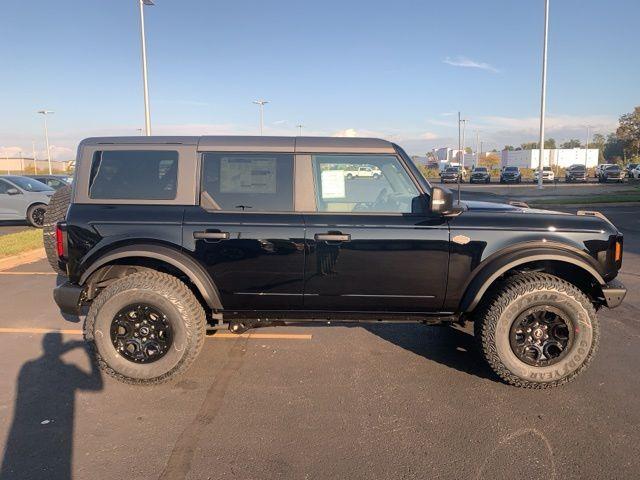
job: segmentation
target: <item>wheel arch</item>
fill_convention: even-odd
[[[530,248],[511,252],[486,261],[468,281],[460,303],[460,312],[471,312],[476,308],[489,288],[503,276],[524,270],[541,271],[555,275],[577,286],[593,300],[602,297],[602,287],[606,282],[598,270],[580,253],[565,249],[545,247],[546,248]]]
[[[45,207],[49,206],[48,205],[46,202],[39,200],[35,200],[26,205],[25,211],[25,215],[28,213],[31,208],[37,206],[41,205]]]
[[[163,265],[168,267],[161,270],[171,273],[178,272],[187,277],[204,302],[214,311],[221,310],[222,306],[218,289],[208,273],[194,260],[184,253],[174,248],[152,244],[137,244],[139,245],[118,247],[99,257],[84,271],[79,280],[79,285],[84,286],[91,282],[95,275],[99,275],[105,271],[105,267],[119,267],[112,270],[111,275],[116,277],[122,275],[122,267],[135,267],[152,268]]]

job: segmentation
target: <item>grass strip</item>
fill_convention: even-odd
[[[0,236],[0,258],[10,257],[27,251],[43,247],[42,229],[31,229],[15,233]]]

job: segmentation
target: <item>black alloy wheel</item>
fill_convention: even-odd
[[[515,355],[522,361],[532,366],[540,367],[552,365],[562,360],[571,349],[574,339],[572,323],[560,309],[549,306],[542,305],[531,307],[518,316],[511,326],[509,339],[511,347]]]
[[[42,228],[44,224],[45,215],[46,211],[46,205],[35,205],[29,209],[29,222],[34,226],[38,228]]]
[[[111,323],[110,334],[112,344],[121,356],[134,363],[152,363],[163,357],[171,347],[172,341],[172,335],[171,328],[166,315],[155,308],[145,304],[131,304],[122,309],[116,314]]]

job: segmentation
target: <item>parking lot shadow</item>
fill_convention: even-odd
[[[96,365],[91,361],[91,371],[87,373],[73,364],[65,363],[61,357],[70,350],[79,349],[86,352],[84,342],[80,341],[63,342],[61,333],[47,333],[42,340],[43,352],[41,356],[24,364],[19,372],[13,420],[5,448],[0,475],[0,479],[71,479],[71,471],[73,448],[73,436],[75,413],[75,394],[77,390],[86,390],[97,391],[103,388],[102,376]]]
[[[381,338],[427,359],[434,361],[459,371],[482,378],[499,381],[482,359],[477,349],[473,335],[457,327],[441,326],[426,326],[419,324],[363,324],[363,328]]]

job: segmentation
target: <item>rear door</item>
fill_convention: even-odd
[[[351,155],[322,155],[310,155],[315,184],[315,212],[305,214],[308,250],[305,272],[305,308],[309,310],[422,312],[439,311],[444,301],[448,269],[449,241],[448,225],[444,217],[430,215],[427,211],[418,185],[406,170],[402,159],[394,155],[355,154]],[[342,172],[347,169],[357,169],[362,165],[379,167],[380,178],[347,179]]]
[[[0,179],[0,219],[5,220],[24,218],[24,214],[26,207],[25,196],[23,192],[12,184],[3,179]],[[21,193],[13,194],[6,193],[11,189],[16,189]]]
[[[220,293],[224,310],[288,310],[302,308],[304,256],[304,215],[294,212],[294,153],[266,153],[254,152],[242,153],[204,152],[201,158],[201,185],[200,204],[185,210],[183,237],[183,245],[208,270]]]

